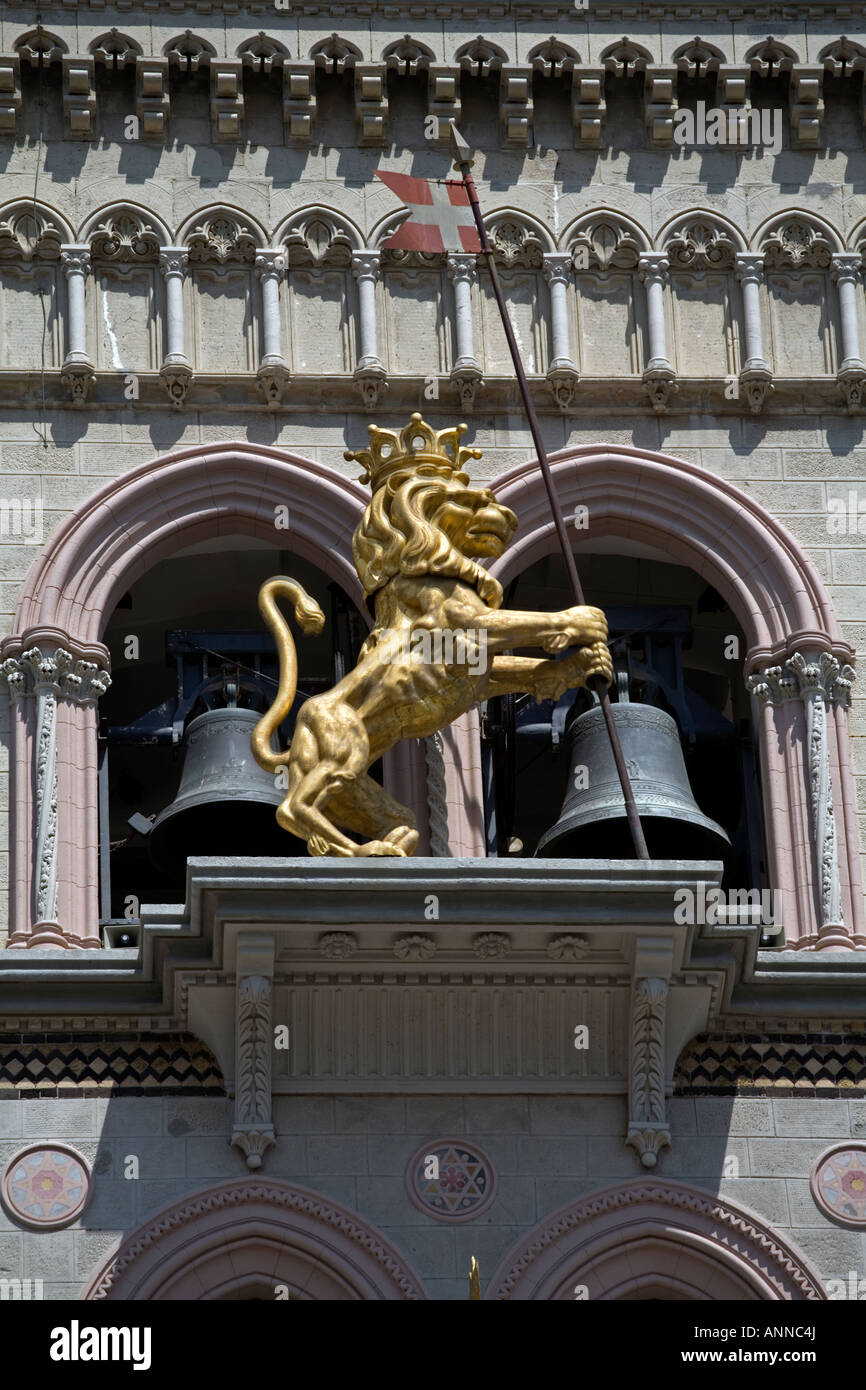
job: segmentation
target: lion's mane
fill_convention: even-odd
[[[501,586],[483,567],[460,552],[441,528],[428,519],[454,490],[443,478],[417,475],[407,477],[398,475],[376,490],[352,538],[353,559],[368,598],[399,574],[414,577],[431,574],[454,578],[478,589],[490,607],[498,608],[502,600]]]

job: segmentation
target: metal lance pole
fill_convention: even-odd
[[[471,172],[472,152],[452,122],[450,137],[451,151],[469,199],[512,359],[570,582],[578,605],[585,605],[585,599],[557,497],[538,419],[529,389],[519,350],[508,313],[492,250],[480,208],[477,192]],[[624,798],[627,820],[636,856],[647,861],[649,854],[629,778],[607,688],[602,678],[598,677],[590,684],[599,698],[614,760]]]

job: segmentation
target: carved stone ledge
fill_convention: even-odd
[[[289,369],[281,364],[262,365],[257,374],[258,386],[264,396],[268,409],[275,410],[279,408],[291,377]]]
[[[364,407],[368,412],[376,409],[383,395],[388,389],[388,378],[384,367],[364,366],[356,369],[353,375],[354,382],[362,397]]]
[[[90,392],[96,380],[92,366],[83,362],[65,364],[61,371],[61,380],[68,389],[73,407],[82,409],[87,403]]]
[[[174,407],[179,409],[184,406],[193,375],[191,367],[180,363],[166,363],[160,370],[159,375],[170,400]]]
[[[773,392],[772,374],[769,368],[745,368],[740,374],[739,380],[750,409],[751,413],[756,414],[760,413],[769,394]]]
[[[671,396],[679,390],[675,377],[675,373],[672,368],[652,368],[643,373],[643,382],[653,409],[657,414],[663,413],[667,408]]]
[[[554,398],[561,411],[566,412],[572,405],[576,396],[579,380],[579,372],[573,368],[552,368],[546,376]]]
[[[863,395],[866,384],[866,369],[859,367],[853,367],[847,369],[843,368],[837,375],[838,388],[849,415],[857,414],[863,407]]]
[[[482,372],[479,368],[465,367],[458,370],[452,371],[450,379],[456,388],[461,407],[464,411],[473,411],[477,392],[484,384]]]

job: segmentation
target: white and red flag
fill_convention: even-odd
[[[438,182],[376,169],[376,174],[411,211],[411,215],[383,245],[387,248],[425,252],[480,252],[482,248],[465,184],[456,181]]]

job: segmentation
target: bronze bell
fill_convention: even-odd
[[[303,846],[279,828],[274,812],[286,793],[276,786],[274,778],[256,764],[250,747],[251,732],[262,716],[254,710],[230,707],[208,710],[190,722],[184,737],[184,762],[176,799],[159,814],[148,837],[149,853],[156,867],[169,878],[182,881],[188,856],[284,856],[306,852]]]
[[[651,705],[622,702],[611,705],[651,859],[727,860],[732,844],[724,829],[700,810],[690,787],[676,721],[664,711]],[[626,821],[624,801],[600,705],[575,718],[566,734],[570,763],[567,789],[558,821],[540,838],[536,855],[563,858],[632,858],[634,852]]]

